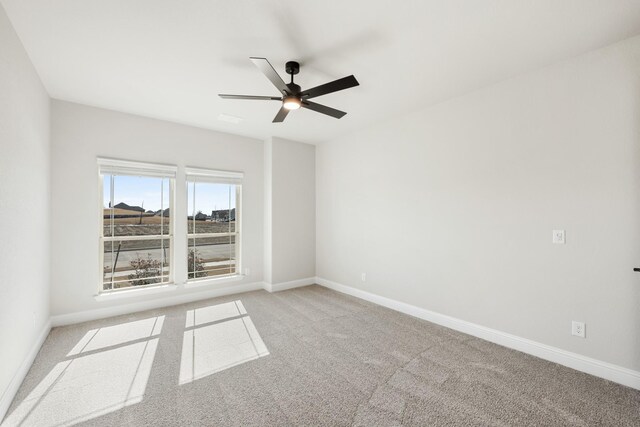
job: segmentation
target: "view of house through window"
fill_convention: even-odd
[[[224,182],[201,181],[194,177],[187,177],[188,197],[188,279],[195,279],[215,276],[234,275],[238,273],[239,235],[239,203],[240,185]]]
[[[101,172],[103,195],[102,230],[102,289],[106,291],[137,286],[145,286],[170,282],[170,258],[172,242],[172,228],[170,218],[170,207],[172,178],[153,176],[140,176]]]

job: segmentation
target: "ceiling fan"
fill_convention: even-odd
[[[266,58],[254,57],[249,58],[281,93],[281,97],[241,95],[219,94],[220,98],[229,99],[256,100],[276,100],[282,102],[282,106],[273,120],[273,123],[283,122],[290,111],[300,108],[304,108],[318,112],[339,119],[347,113],[324,105],[309,101],[309,99],[346,89],[360,85],[353,75],[352,75],[309,89],[303,90],[299,85],[295,84],[293,76],[299,73],[300,68],[300,64],[294,61],[290,61],[285,64],[285,69],[287,74],[291,75],[291,82],[286,84]]]

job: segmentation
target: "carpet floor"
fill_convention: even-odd
[[[262,290],[52,329],[17,395],[2,425],[57,426],[62,425],[129,426],[237,426],[260,425],[291,426],[368,426],[431,425],[532,426],[640,425],[640,392],[317,286],[312,286],[270,294]]]

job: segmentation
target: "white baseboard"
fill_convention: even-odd
[[[51,317],[51,323],[53,327],[73,324],[131,313],[176,305],[222,296],[258,290],[264,289],[264,282],[254,282],[243,284],[236,284],[229,286],[195,292],[184,293],[156,299],[125,304],[121,304],[97,309],[65,314],[57,315]]]
[[[276,292],[294,288],[306,286],[311,285],[316,283],[316,277],[310,277],[308,278],[300,279],[291,281],[274,284],[269,283],[265,282],[263,288],[269,292]]]
[[[51,329],[51,320],[47,320],[40,333],[37,339],[34,343],[17,371],[14,375],[11,381],[0,398],[0,424],[4,418],[9,407],[26,376],[41,347],[46,339]]]
[[[636,389],[640,389],[640,372],[564,350],[476,324],[418,307],[348,286],[317,277],[315,283],[333,290],[343,293],[425,320],[513,349],[599,377]]]

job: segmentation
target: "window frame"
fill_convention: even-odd
[[[99,266],[98,273],[99,277],[97,295],[111,295],[127,291],[148,289],[171,285],[175,285],[175,229],[176,225],[175,212],[177,166],[171,165],[149,163],[97,157],[98,201],[99,226],[98,237],[99,247],[98,256]],[[169,199],[167,208],[169,209],[169,235],[131,236],[104,236],[104,175],[121,176],[156,177],[169,180]],[[129,241],[142,240],[169,240],[169,272],[167,281],[145,285],[141,285],[112,289],[104,289],[104,243],[113,240]],[[113,192],[113,181],[110,186]]]
[[[235,236],[235,272],[216,276],[210,276],[190,278],[188,261],[185,282],[187,284],[192,284],[206,281],[219,280],[226,280],[236,278],[242,276],[242,194],[243,180],[244,174],[239,172],[187,167],[185,170],[185,193],[187,201],[187,215],[185,215],[186,233],[186,246],[187,250],[185,256],[188,257],[190,247],[188,240],[198,238]],[[236,190],[235,199],[235,231],[223,233],[191,233],[190,228],[188,207],[189,187],[190,183],[199,183],[222,184],[234,185]]]

